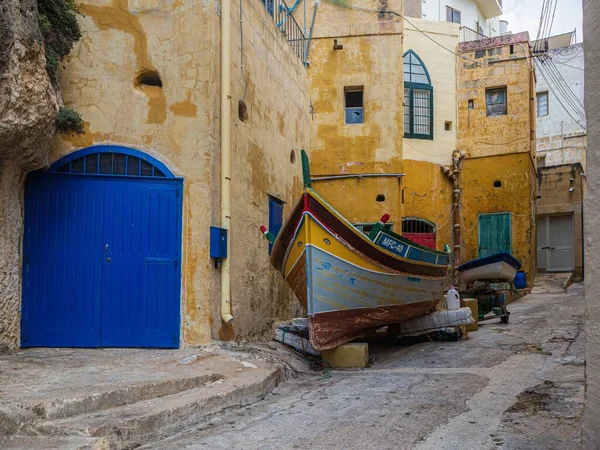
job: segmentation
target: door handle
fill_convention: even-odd
[[[112,259],[109,257],[107,257],[106,260],[107,263],[111,263]]]
[[[109,246],[107,243],[105,246],[105,253],[108,254],[109,250]]]

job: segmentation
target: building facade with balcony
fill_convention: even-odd
[[[461,27],[461,41],[469,41],[487,37],[495,37],[507,32],[499,17],[503,14],[502,0],[444,0],[440,1],[422,0],[405,0],[404,7],[404,13],[408,18],[412,17],[431,21],[455,23]]]

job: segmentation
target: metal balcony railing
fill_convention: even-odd
[[[466,42],[475,41],[488,38],[486,35],[476,31],[466,26],[460,26],[460,42]]]
[[[305,64],[306,39],[302,30],[294,18],[291,11],[284,0],[262,0],[263,3],[266,9],[273,18],[276,25],[288,41],[288,42],[301,61]]]

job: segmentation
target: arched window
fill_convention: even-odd
[[[423,62],[416,53],[409,49],[404,55],[404,121],[405,131],[404,136],[407,138],[428,139],[433,140],[433,89],[428,72]]]
[[[80,174],[87,175],[110,176],[168,178],[175,178],[174,174],[163,164],[159,161],[147,154],[130,148],[112,145],[97,145],[73,153],[55,162],[47,171],[51,173]]]
[[[435,224],[424,219],[413,217],[406,217],[402,219],[402,235],[407,238],[423,246],[435,249],[436,247],[436,229]]]

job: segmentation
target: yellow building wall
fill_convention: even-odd
[[[440,166],[451,164],[452,152],[456,149],[457,127],[457,75],[456,56],[440,47],[414,28],[415,26],[429,35],[446,48],[455,49],[459,41],[459,26],[453,23],[439,22],[410,18],[413,25],[406,23],[403,31],[404,41],[404,51],[413,50],[422,60],[428,70],[433,88],[434,114],[433,140],[421,139],[403,139],[403,171],[406,175],[402,182],[403,211],[404,217],[415,217],[433,222],[436,226],[436,245],[438,250],[443,250],[445,244],[453,245],[452,229],[453,223],[451,216],[453,207],[452,192],[452,184],[442,172]],[[451,131],[446,131],[445,122],[451,122]]]
[[[529,153],[520,153],[468,159],[464,161],[461,176],[462,200],[461,218],[463,227],[461,231],[463,244],[462,259],[464,263],[478,257],[478,214],[506,212],[511,213],[512,254],[521,262],[530,286],[537,272],[536,251],[536,207],[535,188],[536,182],[535,171]],[[494,181],[500,181],[503,185],[499,188],[494,187]]]
[[[439,164],[424,161],[404,160],[404,168],[406,175],[403,180],[402,195],[404,202],[404,217],[415,217],[433,222],[436,226],[436,245],[438,250],[443,250],[446,243],[452,248],[453,242],[452,232],[453,222],[452,216],[453,208],[453,201],[452,196],[453,186],[449,179],[443,175]]]
[[[311,168],[313,176],[402,173],[403,102],[402,43],[402,23],[399,17],[353,10],[325,2],[319,5],[309,56],[310,66],[308,70],[314,114],[311,130]],[[399,177],[353,179],[316,182],[314,188],[342,214],[355,222],[373,222],[378,220],[383,212],[391,214],[392,220],[399,223],[402,215]],[[362,87],[364,91],[364,124],[345,125],[344,117],[345,87]],[[376,9],[381,7],[376,1],[348,2],[347,4]],[[401,11],[402,1],[389,1],[388,9]],[[334,37],[344,49],[334,50]],[[385,195],[385,202],[376,202],[378,194]]]
[[[535,159],[535,83],[527,41],[485,49],[481,51],[461,51],[460,55],[468,59],[459,61],[458,104],[458,148],[467,153],[467,157],[478,157],[490,155],[530,152]],[[486,89],[506,86],[508,102],[506,115],[486,117]],[[473,100],[473,109],[469,109],[469,100]],[[512,45],[513,54],[509,54]],[[485,56],[478,57],[482,52]]]
[[[220,17],[217,3],[186,0],[171,2],[128,2],[124,0],[89,0],[80,5],[83,36],[61,73],[60,84],[66,104],[81,113],[86,124],[85,136],[57,136],[51,155],[52,162],[77,149],[95,144],[108,143],[130,146],[148,153],[165,163],[176,175],[184,178],[182,273],[182,345],[208,344],[212,339],[246,339],[270,334],[272,322],[297,315],[300,307],[291,292],[269,263],[267,244],[257,227],[268,222],[268,193],[285,201],[285,215],[301,191],[300,149],[308,148],[310,140],[309,89],[306,72],[301,62],[260,2],[246,2],[244,6],[244,51],[248,85],[246,100],[249,120],[242,122],[238,116],[238,104],[246,89],[240,68],[241,49],[238,3],[232,3],[232,198],[231,261],[233,326],[221,326],[219,273],[209,255],[209,226],[219,224],[220,212]],[[136,86],[135,79],[144,70],[156,70],[164,86]]]
[[[433,140],[419,139],[404,139],[403,156],[404,161],[410,160],[425,161],[441,164],[451,164],[452,151],[456,149],[457,131],[457,58],[454,54],[444,50],[417,30],[410,24],[406,23],[403,31],[404,41],[404,53],[411,49],[421,58],[427,69],[433,86],[434,120]],[[413,24],[446,48],[454,50],[459,43],[460,28],[457,24],[410,18]],[[451,130],[446,132],[445,122],[450,122]],[[410,183],[409,175],[404,182]],[[405,167],[404,172],[410,175]],[[441,173],[435,175],[441,177]]]
[[[458,53],[465,58],[458,62],[458,139],[457,148],[466,154],[461,175],[462,203],[462,237],[463,245],[462,260],[467,261],[478,257],[478,239],[477,220],[478,214],[501,212],[511,212],[512,240],[512,253],[522,262],[528,284],[532,284],[537,272],[536,251],[536,204],[535,131],[535,80],[531,65],[528,34],[522,33],[460,44]],[[486,113],[486,88],[507,87],[507,115],[488,117]],[[493,184],[497,180],[502,183],[502,188],[495,188]],[[473,100],[473,108],[469,108],[469,100]]]

